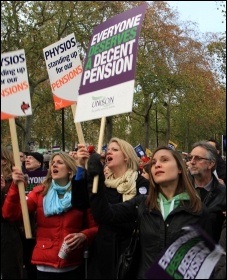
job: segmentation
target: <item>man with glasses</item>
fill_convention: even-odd
[[[194,186],[200,197],[202,201],[207,207],[210,213],[210,220],[212,228],[212,237],[214,241],[218,242],[220,237],[222,227],[225,217],[223,213],[226,209],[226,186],[218,181],[216,177],[212,172],[216,169],[217,159],[217,150],[210,144],[206,141],[200,141],[193,144],[192,149],[187,162],[189,174]]]

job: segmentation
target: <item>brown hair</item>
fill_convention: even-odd
[[[144,168],[145,172],[149,174],[150,177],[150,174],[151,162],[149,159],[149,162],[143,165],[143,170]]]
[[[12,168],[14,165],[14,163],[13,152],[5,147],[1,145],[1,159],[5,160],[5,164],[3,165],[1,165],[1,173],[4,177],[5,180],[12,178]]]
[[[151,166],[152,164],[152,160],[157,151],[162,150],[166,150],[170,152],[173,156],[177,163],[179,170],[181,170],[181,174],[180,172],[179,177],[178,185],[176,189],[175,195],[185,192],[189,195],[190,201],[190,208],[191,206],[193,212],[198,212],[200,211],[202,206],[201,201],[198,195],[189,178],[185,163],[182,158],[180,154],[176,151],[166,146],[162,146],[162,147],[157,148],[153,153],[151,160]],[[151,170],[149,170],[150,181],[150,185],[148,195],[146,202],[146,203],[149,207],[149,209],[153,209],[154,208],[159,209],[159,206],[157,201],[158,195],[160,191],[160,186],[154,182],[153,178],[151,174]]]

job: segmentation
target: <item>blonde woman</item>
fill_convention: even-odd
[[[72,208],[71,201],[71,181],[76,172],[76,166],[75,161],[68,153],[60,152],[52,155],[49,164],[49,169],[46,178],[43,183],[39,186],[34,187],[27,197],[27,202],[29,213],[36,211],[37,226],[36,239],[36,245],[33,252],[32,259],[32,263],[37,265],[37,279],[82,279],[84,276],[84,262],[83,253],[87,245],[91,244],[97,232],[97,226],[89,208],[84,211]],[[21,219],[21,209],[17,183],[24,180],[24,176],[22,172],[15,167],[13,170],[13,181],[3,207],[2,211],[4,218],[12,220]],[[68,257],[65,259],[61,259],[58,254],[64,240],[68,246]]]
[[[105,178],[105,184],[104,189],[107,200],[110,204],[116,204],[125,201],[127,201],[140,194],[143,195],[147,193],[150,182],[139,174],[139,159],[134,149],[131,144],[124,140],[116,137],[114,137],[109,141],[106,154],[106,166],[108,167],[109,171]],[[89,279],[116,279],[116,272],[119,257],[129,243],[130,237],[135,223],[127,222],[112,225],[100,224],[97,236],[89,258],[88,275]],[[79,168],[85,168],[84,160],[89,157],[86,147],[83,145],[78,145]],[[76,191],[78,184],[75,184],[75,188],[73,188],[73,202],[75,202],[78,195]],[[101,161],[101,155],[95,153],[91,155]],[[88,174],[88,185],[92,187],[93,177],[90,182],[89,178],[92,174]],[[103,177],[104,175],[103,166],[101,164],[101,170]],[[78,207],[78,203],[73,203],[74,207]],[[95,169],[97,165],[95,163],[93,167]],[[90,167],[92,164],[90,160]]]

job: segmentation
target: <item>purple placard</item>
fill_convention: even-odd
[[[27,171],[24,173],[28,175],[28,181],[25,190],[26,193],[30,192],[35,186],[40,185],[41,185],[47,174],[48,170],[39,170],[35,171]]]
[[[137,49],[140,31],[147,5],[145,2],[144,4],[135,8],[129,10],[110,19],[99,25],[94,29],[85,61],[79,92],[79,95],[110,87],[114,85],[129,81],[134,80],[135,74]]]

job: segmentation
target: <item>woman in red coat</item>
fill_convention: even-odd
[[[60,152],[52,155],[47,176],[42,185],[35,187],[27,196],[27,204],[29,213],[36,212],[37,229],[36,240],[36,245],[33,251],[32,258],[32,263],[37,265],[37,279],[80,279],[84,278],[84,260],[83,255],[84,251],[92,242],[97,232],[98,228],[94,220],[90,209],[83,210],[73,209],[71,203],[71,181],[76,172],[76,165],[74,159],[64,152]],[[18,189],[17,185],[19,181],[24,181],[24,174],[18,169],[14,167],[12,176],[13,180],[9,191],[2,209],[2,214],[4,218],[13,221],[22,219],[22,214]],[[67,258],[63,259],[57,256],[64,240],[68,244]]]

